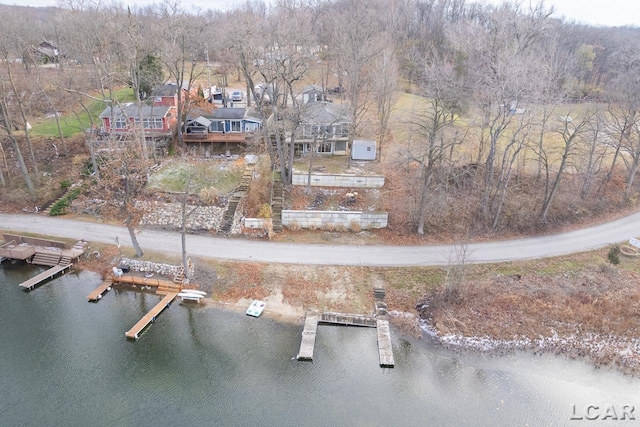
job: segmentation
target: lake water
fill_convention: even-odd
[[[87,303],[86,296],[101,282],[97,275],[90,272],[74,272],[53,280],[27,294],[17,284],[40,271],[37,267],[3,262],[0,271],[0,426],[432,426],[599,425],[592,421],[571,421],[572,414],[581,415],[589,404],[603,408],[613,405],[620,417],[622,405],[635,405],[634,417],[640,419],[640,381],[564,358],[521,353],[499,357],[449,351],[426,339],[408,340],[392,329],[395,369],[379,369],[375,329],[319,326],[313,363],[295,361],[303,325],[278,323],[266,317],[254,319],[243,314],[197,304],[174,302],[137,341],[126,340],[124,333],[161,299],[156,295],[114,290],[107,292],[99,303]]]

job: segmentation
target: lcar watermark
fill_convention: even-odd
[[[583,407],[580,407],[574,404],[572,407],[572,415],[570,420],[585,420],[589,421],[593,420],[616,421],[634,421],[636,418],[634,413],[635,409],[635,405],[615,405],[611,404],[595,405],[587,405]]]

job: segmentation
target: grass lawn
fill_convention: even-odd
[[[223,194],[233,191],[240,183],[244,170],[244,162],[239,162],[233,163],[199,162],[190,163],[186,162],[173,161],[167,163],[152,175],[149,181],[148,187],[170,192],[183,192],[188,181],[190,186],[190,193],[197,194],[203,189],[213,187]]]
[[[88,113],[78,104],[73,110],[66,113],[60,117],[60,124],[62,131],[64,137],[71,137],[81,132],[90,127],[91,123]],[[59,135],[55,117],[44,119],[34,125],[30,133],[35,136],[56,137],[60,136]],[[100,125],[98,116],[106,106],[106,103],[99,101],[92,101],[87,105],[95,124]],[[135,96],[131,88],[126,87],[116,91],[115,96],[118,101],[122,103],[135,101]]]

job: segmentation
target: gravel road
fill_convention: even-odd
[[[453,245],[408,246],[295,244],[198,235],[188,235],[187,240],[187,251],[190,256],[207,257],[216,259],[278,263],[326,265],[373,266],[425,266],[444,265],[457,262],[457,254],[464,251],[466,263],[489,263],[513,260],[534,259],[592,250],[616,243],[625,242],[632,237],[640,236],[640,212],[611,222],[588,228],[560,234],[513,240],[470,244],[465,247]],[[131,246],[131,240],[125,227],[46,216],[39,214],[0,214],[0,229],[17,233],[27,232],[106,243],[115,243],[115,237],[123,246]],[[143,228],[137,236],[142,248],[177,255],[181,253],[180,233]]]

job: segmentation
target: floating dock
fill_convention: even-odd
[[[336,324],[350,326],[373,327],[377,328],[377,336],[379,356],[379,366],[385,368],[393,368],[395,364],[392,348],[391,337],[386,304],[384,302],[385,293],[383,288],[375,288],[374,293],[376,301],[375,305],[376,315],[374,316],[329,312],[320,313],[313,311],[308,311],[306,315],[299,352],[297,356],[297,360],[312,362],[318,323]]]
[[[44,281],[53,277],[57,274],[67,269],[67,268],[71,268],[71,264],[66,265],[56,265],[32,278],[20,284],[19,286],[24,288],[29,292]]]
[[[302,338],[299,352],[297,356],[297,360],[312,361],[316,337],[317,328],[319,320],[319,315],[315,312],[308,312],[306,315],[304,328],[302,334]]]
[[[178,294],[178,292],[171,292],[166,294],[162,300],[155,306],[138,322],[128,331],[125,334],[127,338],[134,339],[138,339],[141,332],[151,323],[155,321],[157,316],[166,308],[167,308],[174,299]]]
[[[88,301],[97,301],[102,298],[102,295],[108,290],[109,290],[113,283],[112,278],[108,278],[92,292],[87,296]]]

